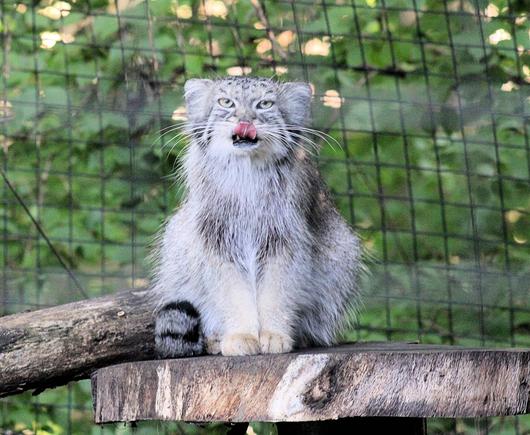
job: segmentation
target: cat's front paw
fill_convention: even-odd
[[[286,353],[291,351],[293,347],[293,340],[288,335],[284,334],[277,333],[269,331],[260,331],[259,342],[261,353]]]
[[[228,334],[223,337],[220,344],[222,355],[228,356],[243,355],[251,355],[258,354],[260,350],[259,342],[257,337],[251,334],[241,333],[237,333],[233,334]]]

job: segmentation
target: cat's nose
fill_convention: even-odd
[[[248,139],[252,140],[256,139],[257,133],[256,128],[252,122],[246,121],[239,121],[239,122],[234,129],[233,134],[240,137],[242,139]]]

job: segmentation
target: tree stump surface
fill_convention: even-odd
[[[530,349],[487,349],[401,343],[357,343],[330,348],[315,349],[285,354],[232,357],[213,356],[125,363],[99,369],[92,374],[93,399],[96,423],[147,420],[172,420],[202,422],[218,421],[233,422],[264,421],[289,422],[328,420],[350,417],[470,417],[523,414],[529,412],[530,372]]]

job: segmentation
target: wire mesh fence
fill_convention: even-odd
[[[530,68],[528,5],[524,0],[304,0],[215,0],[193,1],[155,0],[1,1],[2,81],[0,85],[1,223],[1,274],[0,315],[54,305],[148,283],[147,253],[154,234],[182,195],[172,175],[181,157],[182,144],[162,130],[185,117],[181,87],[188,77],[252,74],[310,81],[314,90],[313,125],[332,136],[341,146],[323,142],[318,164],[341,210],[361,236],[368,253],[370,274],[364,278],[365,302],[356,327],[344,338],[367,340],[419,340],[423,342],[491,346],[530,346],[530,148],[528,131]],[[93,432],[88,384],[78,383],[34,397],[24,395],[0,401],[0,428],[6,432],[79,433]],[[466,422],[433,421],[430,432],[530,433],[530,422],[526,417]],[[183,427],[161,425],[156,430],[174,433]],[[267,434],[271,426],[256,426],[255,431]]]

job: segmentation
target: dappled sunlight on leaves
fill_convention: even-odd
[[[25,4],[21,3],[18,3],[16,7],[16,12],[23,14],[27,12],[28,8]]]
[[[252,68],[248,67],[234,66],[233,67],[229,67],[226,71],[228,75],[235,76],[249,75],[252,71]]]
[[[271,50],[272,48],[272,44],[270,40],[268,39],[261,39],[257,41],[256,50],[257,54],[263,54]]]
[[[205,0],[201,5],[199,9],[199,16],[206,17],[216,17],[224,19],[228,16],[228,10],[224,2],[220,0]]]
[[[62,1],[58,1],[51,5],[37,11],[39,14],[44,16],[53,20],[58,20],[69,15],[71,10],[71,6],[69,3]]]
[[[323,39],[315,38],[311,39],[304,44],[304,54],[311,56],[328,56],[330,49],[330,43],[328,37],[321,38]]]
[[[174,121],[182,121],[187,120],[187,114],[185,106],[178,106],[173,112],[171,118]]]
[[[500,42],[503,41],[507,41],[512,39],[511,34],[505,30],[503,29],[497,29],[495,32],[490,35],[488,39],[491,44],[496,45]]]
[[[281,47],[286,48],[291,44],[293,43],[296,37],[296,35],[293,31],[289,30],[288,30],[281,32],[276,38],[276,39],[278,43]]]
[[[40,36],[41,40],[41,48],[47,49],[51,49],[55,46],[57,42],[61,41],[61,35],[57,32],[53,31],[44,31],[46,32],[41,32]]]
[[[326,90],[323,97],[321,97],[321,101],[323,102],[323,105],[329,107],[337,109],[340,108],[344,100],[345,99],[341,98],[339,92],[335,90]]]
[[[179,5],[175,4],[173,4],[171,8],[172,11],[178,18],[183,19],[188,19],[192,18],[193,14],[192,8],[189,5],[185,4]]]
[[[484,12],[486,17],[488,18],[492,18],[500,16],[499,15],[499,8],[497,5],[490,3],[486,8]]]

